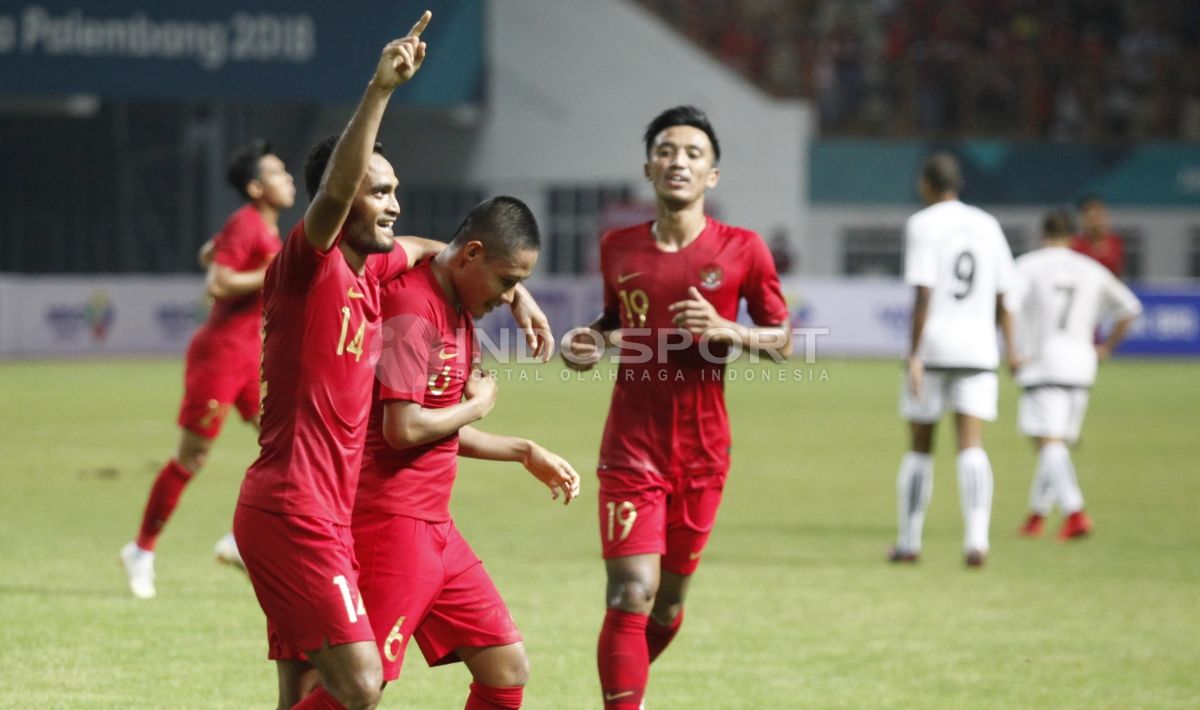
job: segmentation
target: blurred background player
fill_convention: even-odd
[[[1064,541],[1089,534],[1093,524],[1087,515],[1068,447],[1078,440],[1098,364],[1115,350],[1142,309],[1137,297],[1100,263],[1068,249],[1071,236],[1070,218],[1064,210],[1054,210],[1044,217],[1042,247],[1016,259],[1014,284],[1005,297],[1005,304],[1014,316],[1018,359],[1013,365],[1022,392],[1017,413],[1020,431],[1032,439],[1038,455],[1030,496],[1030,512],[1021,534],[1032,536],[1041,535],[1045,517],[1056,503],[1066,516],[1058,536]],[[1103,343],[1093,346],[1093,334],[1098,324],[1109,315],[1117,320]]]
[[[935,425],[946,410],[954,411],[958,442],[958,484],[965,525],[964,553],[967,566],[982,566],[988,551],[993,478],[990,462],[982,446],[982,423],[997,417],[999,354],[995,336],[997,322],[1002,326],[1006,347],[1011,348],[1011,319],[1003,308],[1002,297],[1012,279],[1012,254],[996,218],[957,199],[963,183],[957,160],[949,154],[935,153],[924,162],[919,173],[918,190],[927,207],[910,217],[905,228],[905,282],[914,287],[910,348],[901,400],[901,415],[910,423],[911,449],[903,456],[897,479],[898,538],[888,557],[892,562],[915,562],[921,549],[923,523],[932,492],[933,474],[932,448]]]
[[[384,682],[398,679],[408,641],[414,636],[430,666],[464,661],[472,676],[467,709],[520,708],[529,665],[521,636],[491,577],[453,522],[449,506],[459,456],[520,463],[567,503],[579,493],[579,476],[567,462],[532,441],[482,432],[468,425],[485,417],[496,401],[496,382],[490,374],[479,371],[474,319],[513,299],[516,286],[531,273],[541,248],[538,227],[530,208],[515,198],[496,197],[473,208],[446,250],[386,285],[381,295],[385,341],[381,356],[352,528],[361,574],[359,582],[383,660]]]
[[[639,707],[645,693],[650,663],[667,647],[681,626],[686,592],[713,526],[730,464],[730,430],[723,394],[725,360],[704,357],[706,350],[721,358],[732,344],[744,349],[772,351],[781,358],[790,354],[788,312],[771,254],[759,234],[710,219],[704,212],[706,191],[718,185],[720,147],[707,115],[693,106],[680,106],[661,113],[646,129],[644,175],[654,188],[657,215],[655,221],[608,233],[602,238],[600,259],[604,285],[604,312],[595,322],[573,334],[563,358],[569,367],[586,371],[600,359],[604,337],[621,328],[619,339],[649,348],[654,356],[641,364],[622,359],[603,436],[599,464],[599,523],[607,576],[607,611],[598,642],[597,660],[605,708]],[[734,322],[743,298],[756,328]],[[660,336],[671,337],[672,343],[659,343]],[[680,350],[680,340],[693,341]]]
[[[206,289],[213,302],[209,319],[193,336],[186,355],[185,391],[178,418],[181,434],[176,455],[162,467],[151,489],[137,537],[120,551],[132,593],[140,599],[156,596],[154,564],[156,542],[190,480],[202,469],[231,405],[236,407],[243,419],[258,428],[260,407],[259,369],[261,357],[262,287],[266,268],[279,249],[278,219],[280,212],[293,206],[295,191],[293,179],[267,142],[258,140],[238,151],[230,160],[227,172],[229,183],[248,201],[229,217],[220,233],[202,248],[201,259],[207,268]],[[242,567],[232,534],[226,534],[215,546],[217,560]]]
[[[1071,249],[1094,259],[1102,264],[1117,278],[1124,278],[1126,261],[1124,243],[1121,237],[1111,230],[1109,213],[1106,204],[1099,195],[1089,195],[1079,201],[1079,206],[1082,230],[1068,243]]]

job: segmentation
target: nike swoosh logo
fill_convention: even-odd
[[[629,280],[638,276],[643,272],[635,272],[630,274],[618,275],[617,279],[617,283],[620,284],[624,283]]]
[[[438,353],[438,355],[441,360],[448,360],[453,358],[457,356],[457,353],[455,352],[448,353],[444,351]]]
[[[364,294],[359,292],[355,291],[353,287],[349,287],[347,294],[350,299],[358,299],[365,298]]]
[[[631,691],[625,691],[618,693],[604,693],[604,699],[606,702],[615,700],[621,698],[631,696],[635,694],[635,691],[629,690]]]

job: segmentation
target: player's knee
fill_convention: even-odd
[[[662,626],[671,626],[682,612],[683,608],[682,601],[664,604],[660,598],[656,603],[650,615],[653,621]]]
[[[371,710],[379,703],[382,695],[383,680],[381,668],[363,668],[330,683],[326,681],[328,691],[350,710]]]
[[[499,678],[500,682],[495,685],[502,687],[509,687],[526,686],[530,673],[530,664],[527,656],[523,651],[511,655],[500,669]]]
[[[622,580],[610,582],[608,590],[608,607],[630,612],[639,613],[648,613],[653,606],[657,589],[652,585],[641,580]]]

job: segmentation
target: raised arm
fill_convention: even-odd
[[[521,462],[526,469],[551,490],[553,499],[557,499],[561,492],[565,505],[580,494],[580,476],[566,460],[530,440],[484,432],[466,425],[459,432],[459,456],[496,461]]]
[[[426,44],[419,39],[432,15],[427,10],[404,38],[394,40],[385,47],[374,74],[352,118],[335,147],[318,190],[304,216],[305,236],[314,248],[323,252],[331,248],[357,194],[372,154],[381,120],[392,92],[416,73],[425,58]]]

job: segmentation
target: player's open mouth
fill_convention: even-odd
[[[392,231],[394,223],[394,220],[380,220],[376,223],[378,227],[389,235],[392,235]]]
[[[675,187],[683,186],[687,185],[690,181],[687,177],[680,175],[672,175],[667,177],[666,183],[670,186]]]

